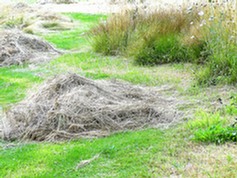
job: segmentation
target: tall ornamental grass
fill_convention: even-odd
[[[189,62],[199,64],[203,69],[196,73],[197,81],[201,84],[216,84],[220,82],[229,83],[237,83],[237,28],[236,24],[237,20],[236,5],[232,2],[218,3],[210,2],[199,4],[195,3],[190,6],[152,10],[152,11],[145,8],[137,8],[113,15],[105,21],[92,29],[90,33],[92,46],[95,51],[108,55],[124,55],[132,57],[137,64],[144,65],[154,65],[166,63],[183,62]]]

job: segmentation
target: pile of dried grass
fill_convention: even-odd
[[[102,81],[93,81],[74,74],[69,74],[56,77],[48,81],[41,86],[36,93],[31,94],[31,96],[18,104],[7,112],[3,120],[4,126],[4,138],[9,140],[18,139],[27,139],[40,141],[45,140],[51,141],[53,140],[68,139],[86,137],[95,137],[108,135],[113,132],[131,129],[144,128],[150,126],[156,127],[164,125],[166,126],[180,118],[180,113],[176,112],[173,100],[168,100],[161,97],[157,91],[143,87],[133,86],[126,83]]]
[[[21,30],[27,33],[35,34],[38,33],[46,33],[55,31],[68,30],[74,28],[77,24],[74,22],[68,17],[64,16],[60,14],[53,13],[50,9],[44,9],[39,6],[30,6],[24,3],[20,3],[16,4],[11,4],[5,5],[0,4],[0,27],[7,29],[16,28]]]
[[[19,31],[11,30],[0,31],[0,67],[3,66],[16,65],[21,64],[24,62],[36,63],[41,62],[47,61],[57,56],[60,53],[55,48],[48,43],[39,38],[32,35],[27,35]]]

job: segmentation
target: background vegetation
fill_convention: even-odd
[[[137,84],[155,86],[168,84],[173,87],[165,89],[162,94],[176,97],[176,91],[181,99],[198,100],[195,104],[180,106],[185,110],[193,109],[196,114],[193,119],[168,129],[150,129],[117,133],[107,138],[89,139],[57,143],[21,143],[14,142],[10,143],[0,140],[0,177],[163,177],[168,176],[199,177],[235,177],[237,173],[236,144],[236,130],[235,119],[237,112],[237,96],[227,88],[224,96],[229,98],[221,108],[214,110],[211,101],[223,96],[215,88],[210,88],[211,92],[207,89],[193,84],[193,76],[197,74],[197,79],[202,83],[214,84],[220,81],[229,82],[230,76],[210,72],[212,65],[219,69],[215,60],[211,61],[214,55],[225,48],[218,49],[219,41],[215,39],[209,43],[201,32],[206,33],[207,28],[192,28],[190,19],[186,19],[186,9],[176,17],[182,19],[179,30],[172,22],[170,26],[174,25],[170,33],[155,33],[154,39],[151,31],[149,38],[139,38],[146,32],[149,25],[144,22],[136,26],[137,31],[129,28],[132,32],[121,34],[115,30],[117,37],[121,37],[122,41],[112,36],[115,43],[108,42],[111,32],[107,28],[105,21],[91,32],[94,36],[90,39],[93,43],[93,49],[104,54],[118,56],[106,56],[95,53],[91,49],[85,35],[91,27],[96,24],[98,20],[106,18],[104,16],[83,14],[66,14],[73,19],[82,22],[78,29],[56,32],[43,37],[63,50],[71,50],[70,54],[66,54],[52,61],[48,64],[16,66],[0,68],[0,105],[7,109],[9,105],[21,100],[33,86],[38,84],[45,79],[59,73],[74,72],[95,79],[107,78],[112,79],[122,79]],[[198,9],[194,14],[187,17],[196,19],[196,26],[200,26],[202,16],[197,14],[202,11]],[[120,28],[124,28],[122,22],[114,21],[113,27],[120,23]],[[139,65],[134,65],[133,61],[126,57],[131,55]],[[195,64],[169,64],[176,62],[190,62]],[[106,49],[100,51],[102,45],[107,45]],[[203,107],[203,108],[195,112],[195,108]],[[154,66],[154,64],[162,64],[169,63],[164,65]],[[204,67],[198,72],[199,65]],[[148,46],[144,50],[141,45]],[[75,39],[80,42],[75,44]],[[180,58],[176,58],[175,52]],[[209,48],[216,45],[216,48]],[[171,14],[176,12],[166,12]],[[136,57],[138,51],[140,55]],[[133,39],[136,43],[132,44]],[[169,52],[168,56],[164,55]]]
[[[235,11],[236,8],[234,3],[218,3],[198,4],[188,7],[184,7],[153,11],[142,8],[138,8],[131,10],[127,10],[111,17],[106,21],[101,23],[91,31],[91,41],[94,51],[102,53],[106,55],[115,55],[119,54],[133,57],[135,62],[141,65],[152,65],[168,63],[189,62],[201,65],[204,69],[197,73],[196,77],[199,84],[208,84],[206,85],[221,83],[236,83],[237,77],[236,55],[235,53],[237,44],[236,29],[237,31],[236,21],[237,17]]]

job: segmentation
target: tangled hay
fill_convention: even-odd
[[[108,135],[113,132],[131,129],[144,128],[150,126],[156,127],[169,124],[177,120],[182,115],[174,110],[175,106],[172,100],[168,100],[161,97],[157,91],[148,89],[144,87],[140,87],[118,82],[98,81],[94,81],[87,79],[75,74],[68,74],[56,77],[48,81],[39,88],[38,91],[5,113],[3,121],[4,125],[4,138],[9,140],[18,139],[25,139],[41,141],[46,140],[50,141],[54,140],[67,139],[86,137],[95,137]]]
[[[16,28],[21,30],[27,33],[33,34],[38,33],[47,33],[57,31],[73,29],[77,24],[70,19],[71,18],[58,14],[54,13],[49,9],[44,9],[39,6],[30,6],[24,3],[20,3],[16,4],[0,5],[0,27],[4,28],[5,29],[11,29]]]
[[[27,35],[19,31],[11,30],[0,31],[0,67],[3,66],[16,65],[21,64],[25,62],[35,63],[47,61],[58,55],[60,53],[55,48],[48,43],[44,41],[39,38],[32,35]]]

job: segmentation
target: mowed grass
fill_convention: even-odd
[[[24,143],[5,145],[0,148],[0,177],[43,177],[47,178],[52,177],[135,177],[168,177],[171,175],[189,177],[233,177],[237,174],[236,163],[236,154],[237,152],[235,144],[229,144],[216,146],[215,144],[203,145],[190,142],[189,137],[193,134],[181,127],[177,127],[168,130],[150,129],[139,131],[132,131],[114,134],[106,138],[92,139],[83,139],[75,141],[56,143],[32,143],[22,144]]]
[[[106,19],[106,15],[93,15],[89,14],[73,13],[66,13],[65,15],[69,17],[74,21],[78,23],[76,28],[72,30],[62,31],[60,31],[56,33],[46,35],[45,38],[48,41],[54,44],[58,48],[64,49],[67,50],[79,50],[85,47],[89,47],[89,44],[86,33],[91,27],[101,20]]]
[[[223,145],[207,144],[201,144],[192,141],[194,134],[184,125],[179,125],[166,130],[156,129],[149,129],[137,131],[130,131],[114,134],[106,138],[90,139],[82,139],[75,141],[55,143],[8,143],[0,140],[0,177],[108,177],[168,177],[172,176],[195,177],[235,177],[237,173],[236,145],[229,143]],[[1,85],[10,87],[9,91],[1,92],[0,94],[2,98],[6,97],[1,103],[13,103],[24,98],[26,90],[42,81],[46,77],[38,77],[39,73],[48,73],[52,75],[68,72],[75,72],[94,79],[122,79],[137,84],[156,86],[163,84],[167,84],[174,85],[179,88],[191,87],[192,79],[192,70],[196,66],[189,64],[168,64],[157,67],[145,66],[135,66],[131,60],[124,57],[116,57],[102,56],[91,51],[85,38],[85,35],[90,26],[96,23],[102,16],[82,14],[70,14],[71,17],[83,24],[75,30],[55,33],[45,37],[61,49],[84,51],[70,54],[66,54],[52,61],[48,64],[37,66],[37,70],[31,70],[29,66],[20,67],[0,68],[1,77]],[[81,38],[81,43],[76,42]],[[15,85],[8,84],[10,81]],[[64,37],[65,33],[69,36]],[[8,93],[11,97],[7,98]],[[95,156],[99,157],[93,160]],[[3,90],[7,89],[3,86]]]
[[[163,148],[163,134],[161,131],[153,130],[145,130],[147,131],[129,132],[120,134],[116,134],[107,138],[75,141],[55,144],[45,143],[23,145],[5,150],[0,153],[1,160],[0,161],[1,177],[7,176],[12,177],[115,177],[125,177],[134,175],[146,175],[149,168],[143,165],[149,163],[152,156],[152,152],[157,151]],[[77,169],[77,165],[83,160],[87,160],[92,158],[96,155],[100,156],[89,164]],[[17,160],[14,162],[11,160]]]
[[[91,52],[83,52],[75,54],[68,54],[64,55],[53,61],[52,61],[50,65],[55,67],[59,69],[69,69],[73,71],[94,79],[102,79],[106,78],[113,79],[120,79],[136,84],[141,84],[153,86],[165,84],[181,85],[182,81],[191,80],[192,75],[190,72],[193,66],[188,64],[185,66],[189,68],[185,68],[183,65],[177,64],[169,65],[171,64],[160,66],[159,68],[155,67],[151,67],[145,66],[143,67],[134,65],[132,61],[128,59],[121,57],[108,57],[98,54]],[[190,85],[188,83],[187,87]]]
[[[23,66],[21,67],[11,66],[13,67],[8,67],[0,68],[0,105],[4,106],[9,104],[14,103],[23,99],[25,95],[25,91],[29,88],[33,86],[34,83],[38,83],[43,80],[33,72],[30,71]]]

